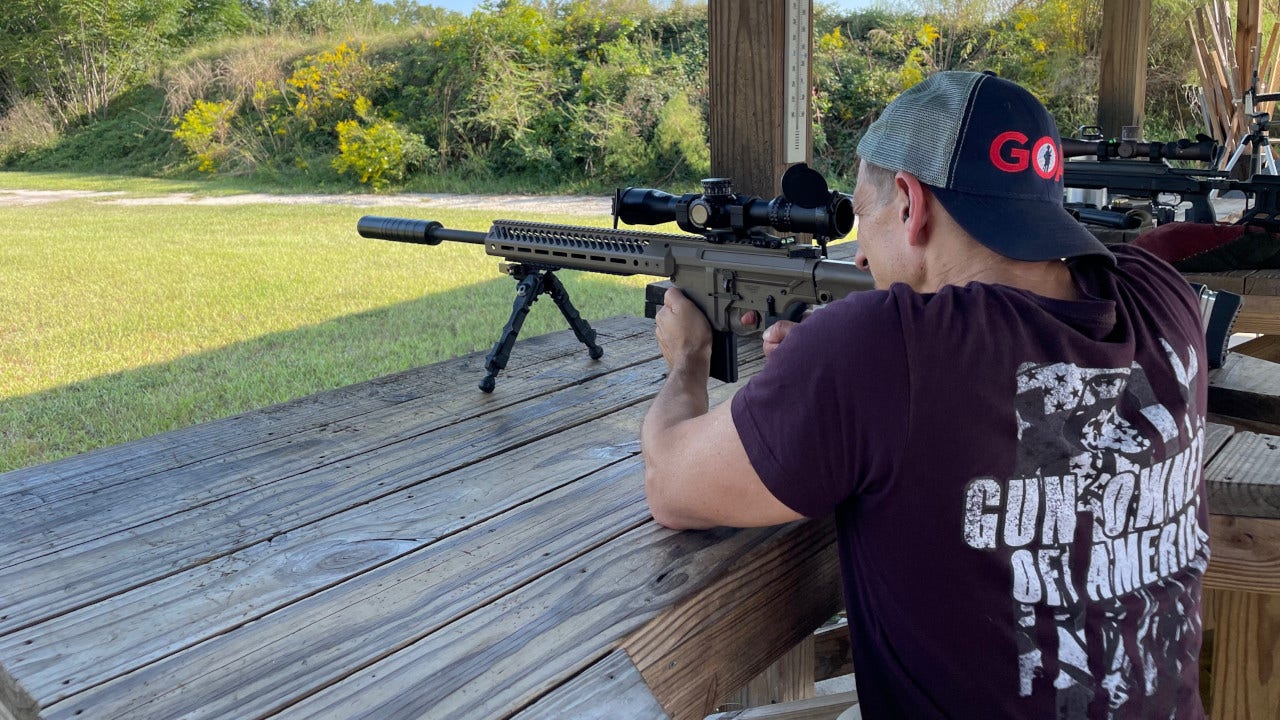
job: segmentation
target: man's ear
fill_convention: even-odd
[[[895,202],[899,203],[898,212],[901,219],[906,225],[906,233],[910,245],[923,245],[927,240],[927,232],[930,227],[930,221],[932,196],[923,184],[913,174],[903,171],[895,173]]]

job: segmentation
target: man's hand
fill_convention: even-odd
[[[766,358],[782,343],[786,336],[798,323],[792,321],[780,320],[765,329],[762,335],[763,343],[763,351]]]
[[[673,287],[666,290],[663,306],[656,315],[656,337],[665,360],[671,370],[680,372],[698,369],[703,376],[709,375],[711,348],[711,331],[709,323],[698,307],[677,288]]]
[[[778,320],[764,330],[762,335],[763,345],[763,351],[766,358],[782,343],[786,336],[798,323],[794,321],[784,320]],[[752,309],[742,314],[742,324],[751,327],[759,324],[760,320],[759,314]],[[803,315],[802,319],[807,317],[814,311],[811,307]]]
[[[676,288],[667,289],[663,306],[656,316],[656,338],[671,371],[646,415],[641,430],[641,445],[645,466],[646,495],[653,517],[662,525],[675,529],[704,528],[725,525],[741,527],[772,525],[802,518],[799,514],[776,499],[764,485],[750,463],[732,417],[730,402],[710,409],[707,389],[711,350],[711,329],[708,321],[695,304]],[[787,329],[776,330],[778,343]]]

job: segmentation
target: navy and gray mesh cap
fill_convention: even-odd
[[[861,159],[888,170],[909,172],[929,187],[950,215],[975,239],[997,253],[1016,260],[1040,261],[1099,254],[1114,263],[1114,255],[1063,207],[1063,175],[1061,143],[1055,122],[1041,103],[1019,85],[987,73],[949,71],[937,73],[899,95],[869,128],[856,149]]]

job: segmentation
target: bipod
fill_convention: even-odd
[[[595,343],[597,333],[580,315],[570,300],[567,290],[550,269],[516,263],[504,265],[504,270],[518,281],[517,294],[509,320],[503,329],[500,337],[486,357],[485,366],[488,374],[479,384],[479,389],[487,393],[492,392],[496,385],[496,376],[506,366],[518,334],[533,304],[541,294],[549,294],[555,302],[579,341],[588,347],[590,359],[596,360],[603,356],[603,349]]]

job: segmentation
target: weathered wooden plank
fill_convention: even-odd
[[[203,505],[270,482],[335,463],[377,447],[422,434],[612,372],[632,364],[658,357],[649,322],[650,333],[623,338],[618,351],[596,362],[585,358],[543,362],[529,368],[518,386],[512,377],[505,390],[486,395],[469,384],[459,385],[452,361],[437,367],[435,392],[337,422],[331,422],[164,472],[143,475],[125,484],[110,480],[100,487],[91,473],[77,481],[90,490],[64,495],[60,490],[33,490],[0,498],[0,511],[13,520],[0,527],[0,567],[8,566],[151,521],[182,508]],[[562,340],[574,340],[571,333],[556,333]]]
[[[274,481],[335,463],[381,446],[430,433],[463,420],[474,419],[607,374],[639,360],[652,360],[658,354],[651,334],[622,342],[630,352],[590,363],[590,370],[574,361],[569,365],[548,363],[520,384],[524,391],[486,395],[468,384],[459,384],[447,364],[437,369],[452,381],[444,390],[337,423],[332,423],[176,469],[65,498],[46,498],[40,493],[28,493],[22,502],[11,496],[0,504],[13,521],[0,528],[0,568],[73,546],[192,507],[201,506]],[[92,477],[83,479],[91,487]]]
[[[718,530],[697,533],[668,531],[651,522],[499,599],[279,713],[280,718],[379,718],[409,716],[428,718],[490,717],[502,714],[503,708],[524,706],[613,650],[618,637],[646,623],[662,608],[679,601],[735,565],[755,547],[785,540],[788,529]],[[638,466],[634,483],[643,480]]]
[[[1209,526],[1211,558],[1204,580],[1205,587],[1253,592],[1280,594],[1280,519],[1241,518],[1211,514]]]
[[[1143,100],[1146,96],[1147,54],[1151,0],[1104,0],[1102,6],[1103,17],[1100,59],[1098,106],[1098,123],[1107,137],[1120,137],[1123,126],[1142,125],[1144,116]]]
[[[1260,434],[1251,432],[1237,432],[1223,450],[1215,455],[1204,470],[1209,493],[1209,507],[1213,513],[1250,517],[1280,518],[1280,436]]]
[[[829,518],[790,526],[790,533],[784,541],[762,546],[729,571],[717,574],[716,582],[663,612],[661,616],[627,638],[623,644],[661,704],[673,718],[702,718],[714,710],[714,704],[727,690],[741,686],[837,612],[841,602],[840,579],[833,521]],[[707,604],[720,610],[709,618],[693,609]],[[738,631],[745,624],[755,630],[745,635]],[[698,673],[687,671],[696,666]]]
[[[1280,365],[1241,354],[1233,353],[1228,355],[1223,367],[1209,371],[1208,411],[1218,414],[1269,423],[1280,423]]]
[[[769,705],[728,712],[719,713],[708,716],[705,720],[835,720],[843,712],[847,710],[858,702],[856,690],[775,705]]]
[[[1188,282],[1202,284],[1214,290],[1222,290],[1240,295],[1245,294],[1245,276],[1252,271],[1226,271],[1211,273],[1184,273],[1184,277]]]
[[[623,650],[616,650],[569,681],[541,698],[531,706],[513,716],[510,720],[670,720],[655,699],[632,662]]]
[[[0,720],[36,720],[39,716],[40,705],[34,697],[14,678],[5,671],[4,667],[0,666]]]
[[[1234,332],[1245,333],[1280,334],[1280,297],[1273,295],[1262,295],[1254,294],[1246,296],[1237,317],[1233,328]]]
[[[1206,425],[1206,434],[1204,457],[1205,465],[1225,446],[1236,431],[1232,426],[1210,420]]]
[[[30,495],[34,506],[45,505],[123,482],[205,461],[263,442],[269,442],[459,386],[458,378],[482,377],[485,353],[481,352],[422,367],[225,418],[105,448],[50,463],[0,474],[0,505],[20,508],[9,495]],[[520,351],[502,377],[523,378],[548,371],[548,363],[586,375],[594,366],[571,333],[552,333],[520,341]],[[607,362],[640,358],[634,354],[645,337],[652,346],[652,321],[620,316],[593,325],[601,336]]]
[[[736,192],[772,198],[780,192],[780,179],[786,166],[783,133],[786,120],[784,63],[785,59],[786,4],[781,0],[712,0],[707,4],[708,21],[709,129],[712,172],[717,176],[733,178]],[[812,152],[806,141],[803,152],[808,156]],[[809,126],[806,122],[801,124],[807,133]]]
[[[1232,348],[1232,351],[1271,362],[1280,363],[1280,335],[1263,335],[1239,344]]]
[[[0,655],[6,667],[47,705],[234,629],[292,603],[479,524],[528,502],[547,511],[563,502],[565,512],[582,512],[573,501],[584,492],[556,490],[569,481],[592,474],[639,452],[638,443],[616,446],[617,438],[631,434],[641,418],[638,407],[524,446],[518,457],[501,454],[433,480],[429,490],[419,487],[406,489],[190,569],[0,638]],[[562,537],[529,541],[551,546],[581,538],[565,526]],[[590,512],[603,513],[611,498],[592,493]],[[550,550],[540,557],[497,559],[514,565],[516,561],[553,562]],[[487,595],[476,592],[471,599],[478,602]],[[495,581],[485,590],[493,591],[502,584]]]
[[[1280,705],[1280,620],[1280,595],[1206,589],[1206,640],[1212,642],[1212,686],[1208,710],[1210,717],[1237,720],[1273,720]]]
[[[1280,424],[1276,424],[1261,422],[1254,420],[1248,420],[1221,415],[1214,413],[1209,413],[1208,418],[1214,422],[1231,426],[1237,431],[1245,431],[1273,435],[1280,435]]]
[[[734,705],[741,707],[753,707],[812,698],[815,694],[814,638],[811,634],[785,653],[743,687],[723,697],[717,706]]]
[[[8,587],[0,614],[0,634],[103,599],[164,576],[192,568],[328,516],[604,416],[653,397],[666,367],[659,359],[614,371],[597,381],[572,386],[457,423],[437,418],[438,429],[420,435],[402,431],[396,422],[413,424],[419,421],[402,413],[376,424],[339,427],[310,443],[295,443],[244,467],[237,481],[252,481],[255,472],[278,481],[250,484],[242,492],[154,520],[133,522],[135,512],[145,517],[167,503],[154,501],[146,508],[120,507],[112,519],[122,531],[0,570],[0,587]],[[304,458],[333,453],[343,460],[293,475],[276,471],[280,467],[295,467]],[[344,434],[362,437],[364,452],[355,455],[333,451]],[[380,448],[379,437],[411,436]],[[210,468],[210,482],[217,481],[215,468]]]
[[[1245,292],[1250,295],[1280,296],[1280,269],[1259,269],[1250,273],[1246,279]]]
[[[549,523],[537,527],[546,537],[511,537],[508,556],[493,556],[495,520],[477,527],[477,521],[638,451],[637,440],[617,445],[618,437],[636,437],[644,405],[634,405],[566,433],[520,447],[519,454],[500,454],[448,475],[298,530],[20,633],[11,642],[17,650],[34,637],[41,648],[28,650],[19,669],[46,691],[45,700],[73,696],[54,708],[92,709],[96,717],[128,716],[128,708],[143,703],[163,717],[200,711],[213,717],[239,715],[274,701],[284,704],[352,668],[455,617],[521,581],[515,569],[523,562],[553,565],[594,544],[568,528]],[[613,506],[598,494],[573,504],[559,497],[588,491],[559,489],[506,515],[564,517],[584,523]],[[351,607],[370,607],[357,596],[388,586],[404,588],[412,619],[397,623],[385,613],[387,601],[377,601],[380,612],[370,618],[345,616]],[[492,579],[481,573],[443,589],[433,589],[434,578],[447,577],[450,557],[466,558],[473,565],[503,569]],[[577,481],[585,489],[601,484],[633,501],[627,510],[647,519],[640,480],[630,485],[612,476]],[[370,574],[310,598],[306,597],[399,556],[403,557]],[[400,575],[425,563],[432,563],[431,573],[400,580]],[[128,647],[93,647],[104,637],[121,637]],[[455,605],[443,607],[430,599],[448,590]],[[734,388],[715,384],[713,399],[725,399]],[[628,524],[609,516],[601,524],[615,530]],[[747,376],[761,365],[758,355],[742,369]],[[103,687],[84,690],[116,675],[126,676]],[[191,688],[208,686],[216,702]],[[204,677],[210,666],[221,667],[218,678]],[[465,544],[478,534],[483,539],[479,549]],[[423,550],[413,550],[445,535],[444,541]],[[302,609],[282,606],[303,597]],[[460,600],[456,595],[460,583],[468,589]],[[336,624],[310,617],[338,617]],[[159,658],[163,661],[129,672]],[[474,488],[487,487],[483,497]],[[345,646],[338,640],[352,634]]]
[[[839,622],[821,628],[815,632],[815,681],[820,681],[853,673],[851,640],[847,620],[842,618]]]
[[[505,595],[617,535],[648,521],[639,461],[630,460],[583,479],[370,572],[264,616],[257,621],[51,706],[50,717],[74,717],[77,711],[91,717],[126,718],[139,713],[157,717],[259,717],[373,664],[477,613],[484,614]],[[475,632],[495,634],[495,640],[519,629],[480,625]],[[464,654],[477,645],[471,639],[454,645],[452,652]],[[488,662],[476,658],[471,669],[481,674]],[[444,678],[423,678],[424,685],[438,685]],[[529,522],[532,517],[555,518],[556,522]],[[441,668],[439,658],[421,666]]]

